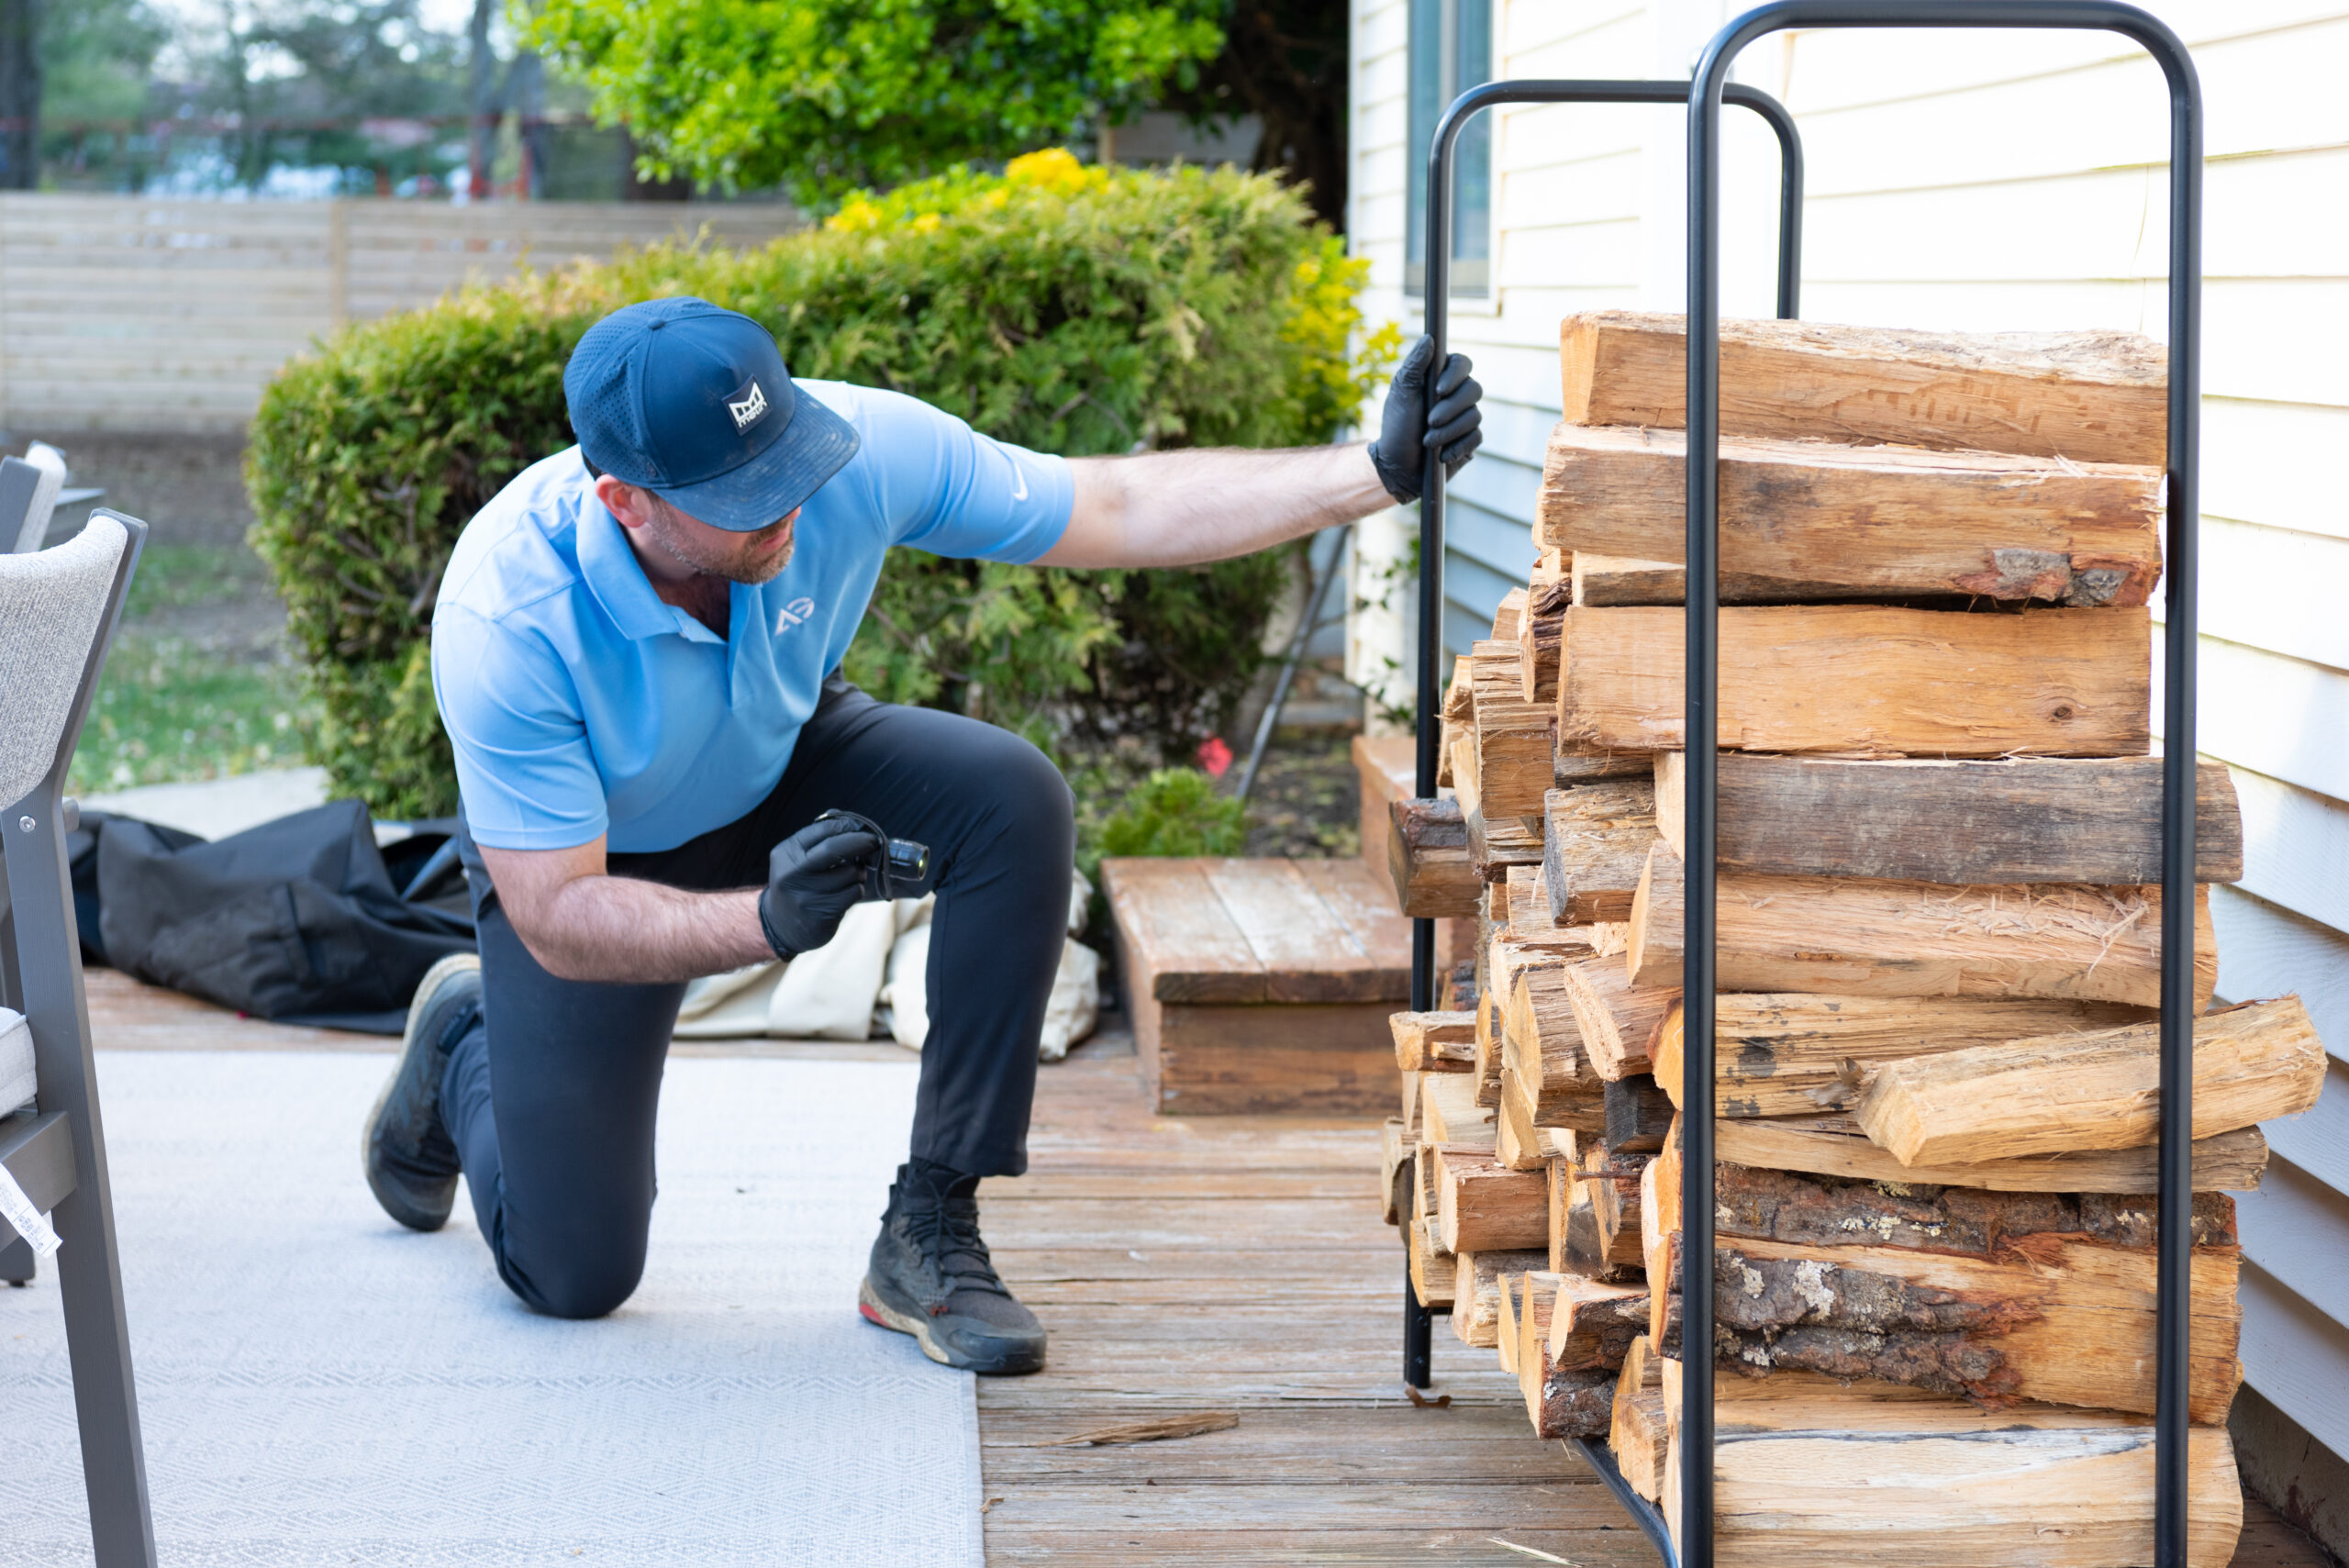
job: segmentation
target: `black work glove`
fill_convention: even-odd
[[[1397,502],[1408,503],[1420,497],[1426,448],[1432,444],[1441,453],[1447,479],[1454,475],[1481,444],[1481,385],[1471,377],[1472,362],[1464,354],[1450,354],[1430,395],[1430,373],[1433,352],[1431,339],[1422,335],[1408,350],[1395,375],[1383,408],[1381,431],[1368,451],[1382,484]]]
[[[818,820],[775,846],[770,856],[770,880],[757,901],[763,929],[777,957],[787,959],[822,946],[831,939],[847,911],[864,898],[868,862],[883,852],[884,845],[867,827],[852,819]]]

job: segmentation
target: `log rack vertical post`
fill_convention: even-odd
[[[1692,83],[1675,80],[1531,79],[1485,83],[1461,95],[1449,106],[1434,135],[1429,155],[1424,330],[1432,340],[1433,364],[1440,368],[1447,353],[1452,168],[1459,133],[1475,115],[1497,105],[1585,103],[1686,105]],[[1420,506],[1415,795],[1431,800],[1437,793],[1442,685],[1443,506],[1445,474],[1434,451],[1426,453]],[[1791,116],[1774,97],[1750,87],[1732,83],[1721,96],[1763,117],[1779,140],[1782,162],[1776,302],[1779,317],[1792,319],[1798,312],[1803,171],[1801,143]],[[1420,1303],[1409,1277],[1407,1234],[1404,1289],[1403,1374],[1407,1386],[1422,1389],[1431,1382],[1432,1310]],[[1413,920],[1409,1004],[1414,1011],[1432,1010],[1440,1002],[1433,918]],[[1636,1502],[1609,1460],[1600,1469],[1619,1496]]]
[[[1713,1315],[1714,1150],[1719,557],[1720,106],[1735,90],[1726,80],[1738,53],[1763,35],[1791,28],[1924,28],[2111,30],[2135,41],[2163,67],[2171,104],[2163,843],[2164,847],[2157,1289],[2154,1538],[2156,1568],[2186,1568],[2188,1279],[2189,1245],[2195,841],[2195,677],[2202,111],[2196,72],[2185,45],[2156,17],[2116,0],[1777,0],[1731,21],[1709,42],[1695,72],[1688,99],[1686,832],[1687,914],[1684,950],[1684,1343],[1699,1349],[1683,1356],[1679,1565],[1711,1568],[1714,1561],[1714,1358],[1704,1352]]]

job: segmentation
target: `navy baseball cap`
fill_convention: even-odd
[[[853,427],[794,385],[773,336],[753,319],[696,297],[679,296],[630,304],[606,317],[584,333],[565,367],[563,382],[571,423],[585,457],[603,473],[662,496],[690,517],[721,528],[747,532],[773,525],[799,506],[856,453],[861,440]]]

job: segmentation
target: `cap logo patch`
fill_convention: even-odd
[[[746,394],[738,400],[730,399],[726,403],[738,433],[746,429],[767,411],[769,405],[763,390],[754,379],[749,383]]]

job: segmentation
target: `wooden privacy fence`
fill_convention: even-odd
[[[28,194],[0,195],[0,427],[43,433],[96,430],[232,431],[243,426],[278,367],[339,325],[426,304],[471,278],[503,278],[523,262],[547,267],[701,232],[717,244],[761,243],[798,226],[794,210],[783,205],[512,203],[468,206],[377,200],[235,202]]]

